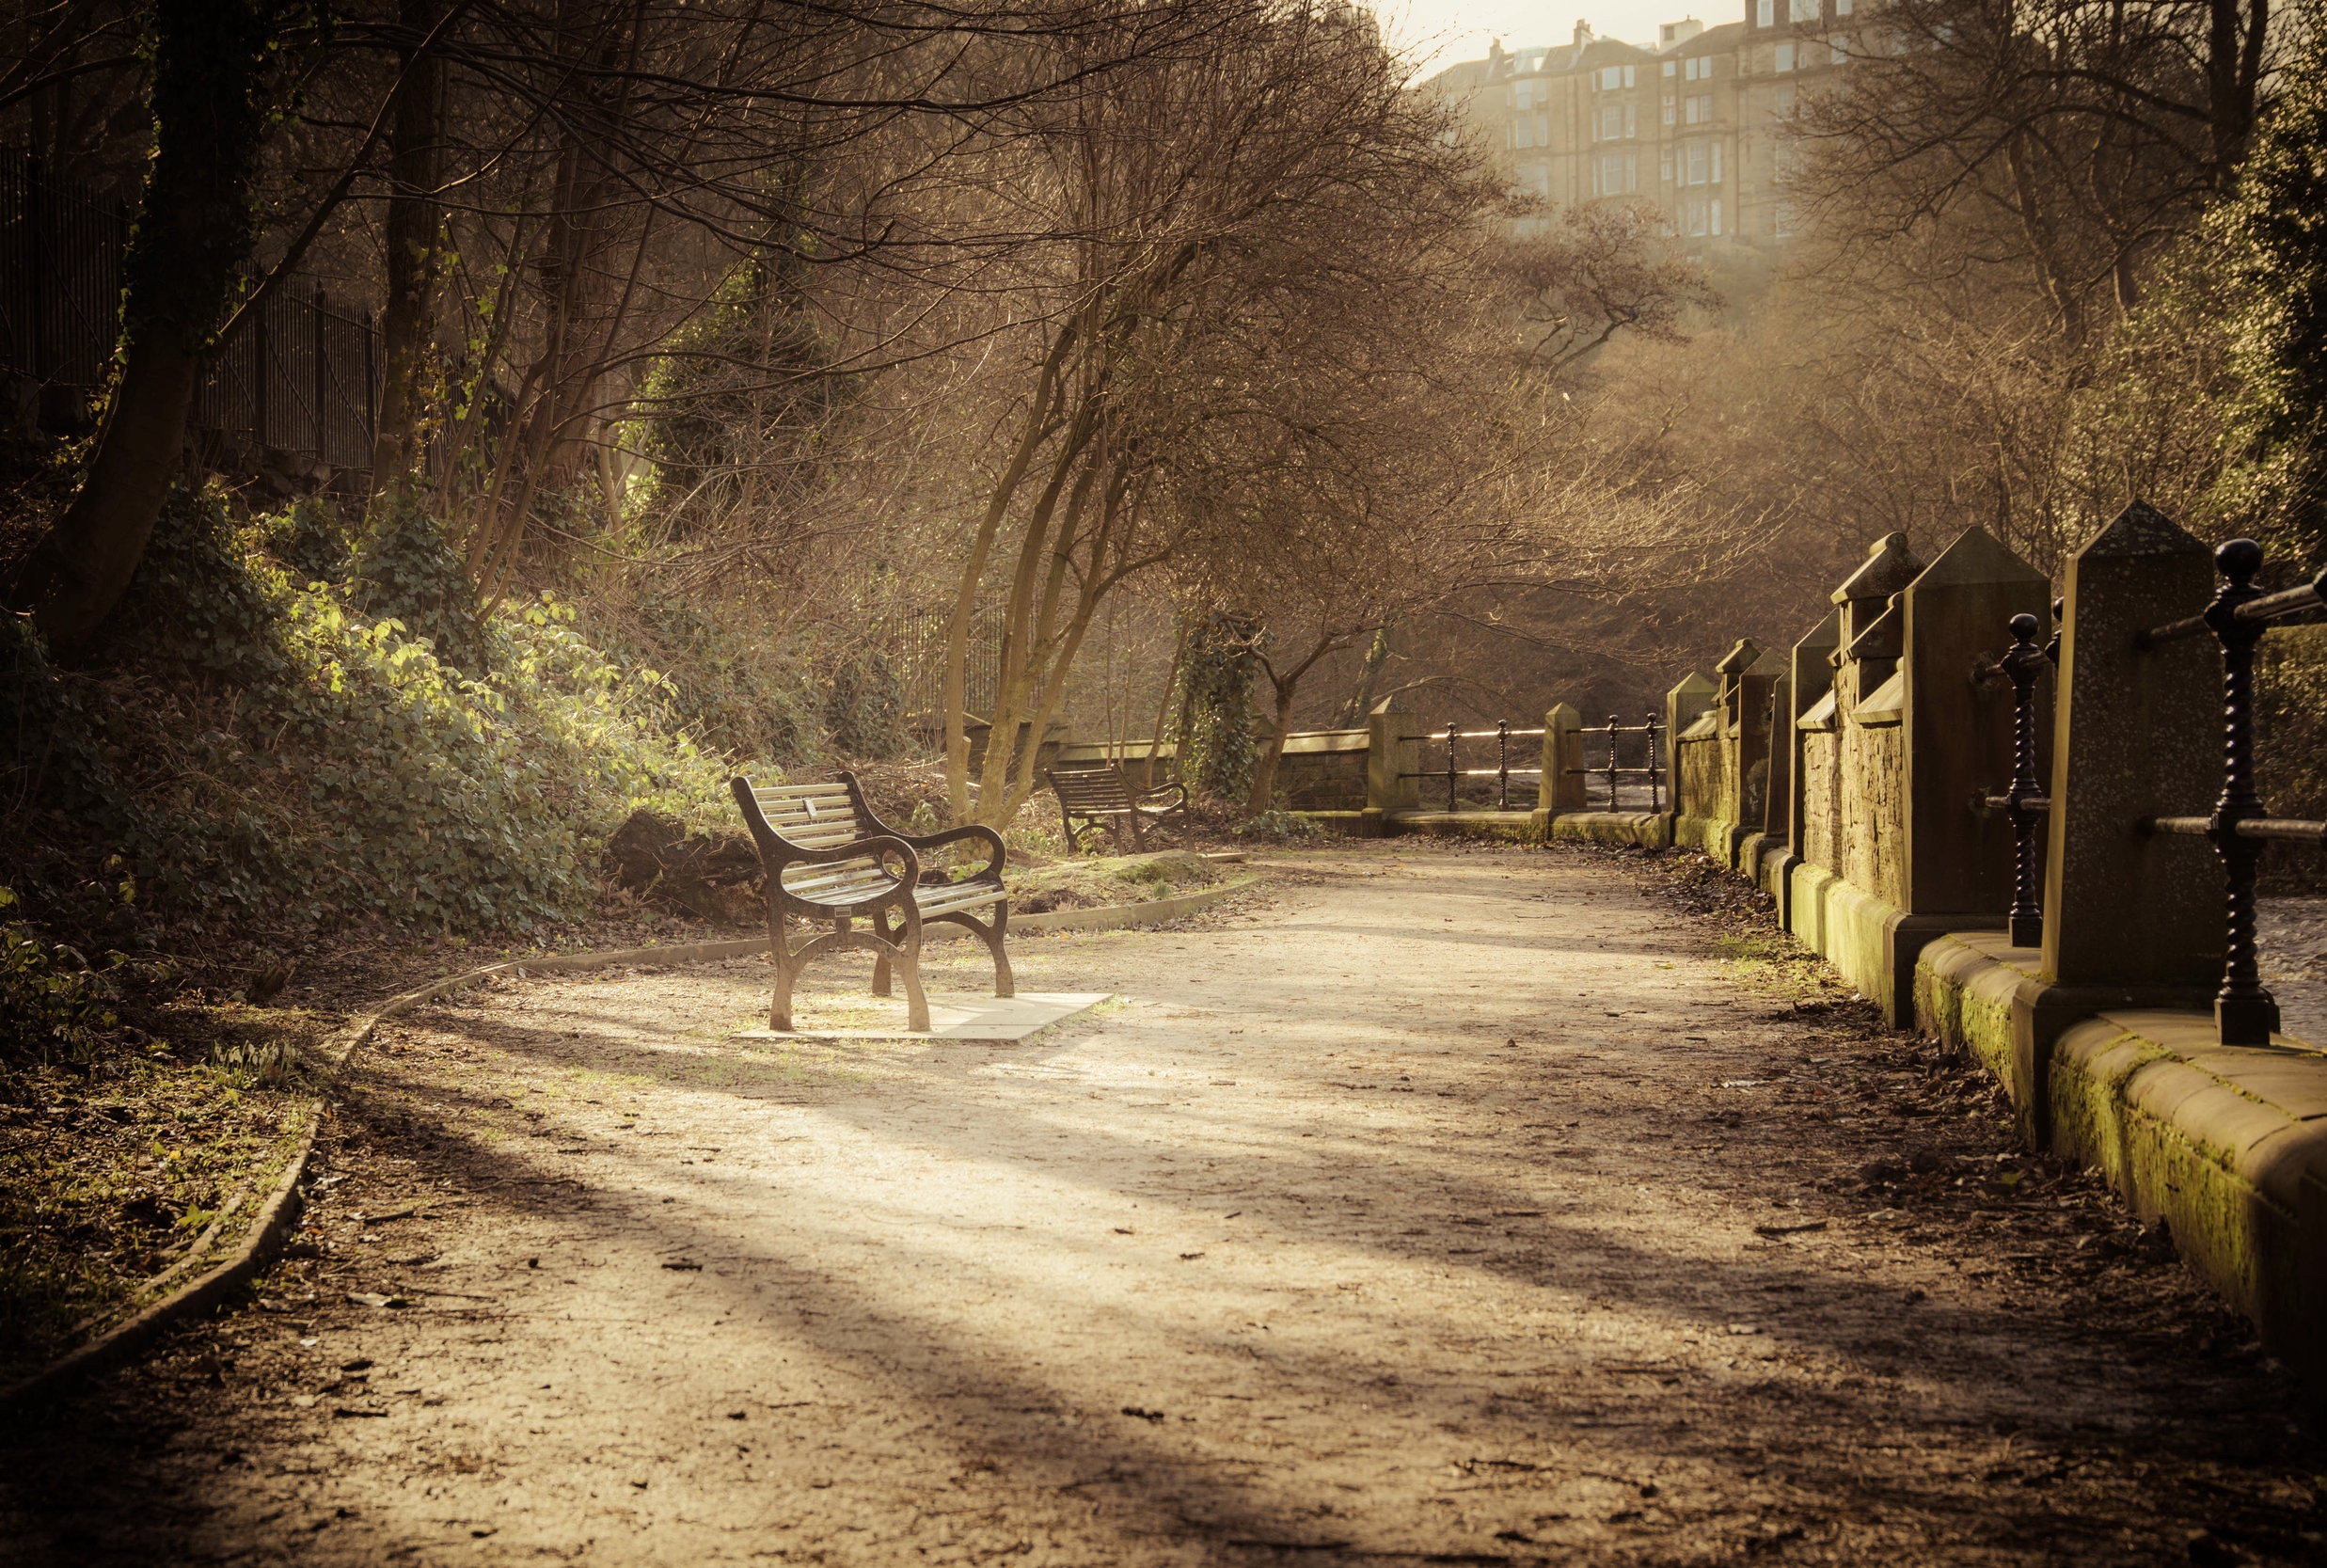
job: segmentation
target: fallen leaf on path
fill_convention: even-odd
[[[1165,1412],[1159,1410],[1152,1410],[1143,1407],[1126,1405],[1120,1409],[1121,1414],[1154,1423],[1159,1423],[1165,1419]]]
[[[346,1299],[354,1304],[375,1307],[401,1308],[409,1305],[407,1299],[400,1295],[387,1295],[370,1292],[347,1292]]]
[[[1827,1230],[1829,1221],[1821,1220],[1794,1224],[1768,1224],[1757,1225],[1753,1227],[1756,1233],[1765,1236],[1776,1237]]]
[[[664,1261],[660,1266],[666,1270],[684,1272],[700,1272],[704,1266],[698,1262],[688,1260]]]

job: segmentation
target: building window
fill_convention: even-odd
[[[1835,11],[1838,16],[1847,16],[1853,14],[1853,0],[1836,0],[1835,7]]]
[[[1534,144],[1533,130],[1533,122],[1531,119],[1523,119],[1514,125],[1512,146],[1520,149],[1531,148]]]
[[[1665,95],[1662,105],[1662,123],[1669,126],[1676,124],[1676,101],[1672,95]]]
[[[1623,71],[1621,67],[1610,66],[1599,71],[1599,85],[1602,90],[1617,90],[1623,83]]]
[[[1778,44],[1775,49],[1774,70],[1780,72],[1792,71],[1795,68],[1796,46],[1790,42]]]
[[[1621,106],[1611,104],[1604,107],[1600,117],[1600,134],[1598,139],[1605,140],[1619,139],[1623,133],[1623,111]]]
[[[1691,125],[1711,122],[1714,117],[1714,102],[1711,95],[1701,95],[1692,97],[1686,101],[1684,122]]]
[[[1626,65],[1623,68],[1623,86],[1628,89],[1636,87],[1636,67],[1632,65]]]
[[[1540,114],[1536,119],[1535,139],[1539,146],[1548,147],[1552,144],[1549,133],[1549,116]]]
[[[1708,161],[1706,146],[1702,142],[1688,142],[1684,147],[1685,169],[1683,183],[1693,186],[1706,184],[1708,180]]]
[[[1815,23],[1821,19],[1821,0],[1789,0],[1789,22],[1796,24]]]
[[[1757,0],[1756,14],[1757,25],[1764,28],[1771,27],[1774,24],[1774,0]]]
[[[1663,62],[1662,74],[1668,77],[1674,76],[1676,69],[1676,62],[1670,60]]]
[[[1623,106],[1623,134],[1627,138],[1637,136],[1637,109],[1635,105],[1627,104]]]
[[[1626,155],[1611,154],[1601,157],[1599,174],[1601,194],[1613,196],[1631,188],[1626,180],[1628,159]]]
[[[1710,233],[1715,236],[1719,236],[1722,232],[1722,205],[1719,198],[1715,198],[1709,203],[1710,224]]]
[[[1669,183],[1674,179],[1674,156],[1671,149],[1668,148],[1660,152],[1660,179]]]
[[[1623,187],[1626,192],[1638,191],[1638,153],[1627,152],[1623,157]]]
[[[1710,182],[1717,184],[1722,183],[1722,144],[1717,141],[1710,145]]]

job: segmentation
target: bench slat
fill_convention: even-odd
[[[925,915],[972,909],[999,902],[1006,895],[1005,890],[987,884],[969,883],[918,888],[915,892],[916,904]]]

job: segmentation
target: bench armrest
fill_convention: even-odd
[[[1006,857],[1006,846],[996,830],[987,826],[974,824],[955,828],[926,835],[897,835],[918,851],[938,847],[947,844],[973,839],[984,840],[989,849],[989,864],[976,879],[1000,879]]]
[[[1155,809],[1159,806],[1167,811],[1180,809],[1186,805],[1187,792],[1184,784],[1173,783],[1136,792],[1135,799],[1141,809]],[[1167,794],[1177,794],[1177,799],[1164,806],[1160,799]]]
[[[911,846],[894,834],[876,834],[828,849],[809,850],[786,845],[784,858],[780,862],[765,860],[771,890],[793,904],[821,909],[841,907],[783,886],[784,870],[793,866],[813,865],[870,857],[881,877],[890,881],[887,896],[919,885],[920,861]],[[883,861],[893,853],[904,863],[902,876],[892,876]],[[865,899],[852,899],[850,905],[863,905]]]

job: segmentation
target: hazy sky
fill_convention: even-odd
[[[1500,37],[1507,50],[1568,41],[1576,19],[1588,19],[1596,34],[1653,47],[1658,24],[1694,15],[1711,26],[1737,19],[1743,14],[1739,0],[1723,0],[1713,6],[1688,0],[1568,0],[1563,4],[1519,0],[1369,0],[1393,43],[1438,65],[1484,56],[1490,39]]]

